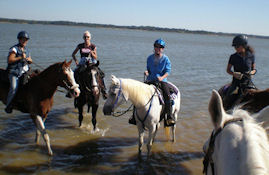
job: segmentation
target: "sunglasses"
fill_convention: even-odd
[[[236,48],[236,49],[240,47],[241,46],[235,45],[234,48]]]
[[[90,38],[90,36],[84,36],[84,38]]]
[[[154,47],[157,48],[165,48],[163,46],[156,44],[154,44]]]

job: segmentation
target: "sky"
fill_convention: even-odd
[[[120,25],[123,26],[146,26],[163,27],[192,30],[202,30],[215,32],[236,33],[251,34],[258,35],[269,36],[269,0],[94,0],[8,0],[0,0],[0,17],[5,18],[28,19],[26,20],[66,21],[92,23]]]

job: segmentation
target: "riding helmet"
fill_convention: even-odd
[[[238,35],[234,37],[232,44],[232,46],[241,46],[245,47],[248,43],[247,36],[245,35]]]
[[[154,42],[154,46],[157,45],[159,45],[163,47],[164,48],[165,48],[165,44],[164,40],[160,39],[158,39]]]
[[[25,31],[20,31],[17,36],[17,39],[23,38],[30,39],[29,34]]]

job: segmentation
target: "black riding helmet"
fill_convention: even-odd
[[[243,47],[247,46],[248,43],[247,36],[243,35],[238,35],[234,37],[232,44],[232,46],[243,46]]]
[[[23,38],[30,39],[29,34],[25,31],[20,31],[17,36],[17,39]]]

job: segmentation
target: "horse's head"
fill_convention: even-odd
[[[213,90],[208,109],[209,111],[214,128],[210,137],[204,146],[205,155],[204,160],[204,171],[208,174],[260,174],[256,172],[263,172],[266,171],[265,164],[260,162],[264,162],[268,161],[269,154],[268,143],[268,139],[265,130],[253,120],[249,113],[243,110],[239,109],[235,109],[231,115],[227,114],[224,110],[221,98],[217,91]],[[254,172],[256,173],[249,173]]]
[[[92,94],[96,96],[100,93],[99,86],[101,80],[98,69],[96,65],[87,65],[87,67],[85,71],[81,72],[80,78],[79,79],[84,82],[82,85],[84,87],[80,87],[82,88],[87,92],[94,93]]]
[[[71,68],[70,67],[72,60],[71,60],[68,62],[65,61],[61,63],[61,67],[59,72],[60,78],[62,81],[60,82],[60,86],[63,87],[69,91],[76,97],[78,97],[80,93],[79,86],[76,82],[74,78],[74,74]]]
[[[112,82],[110,86],[108,97],[103,108],[103,113],[106,115],[111,115],[112,112],[119,106],[124,102],[126,102],[128,99],[128,94],[125,93],[122,88],[122,84],[121,80],[116,77],[117,76],[112,75],[111,78]]]

